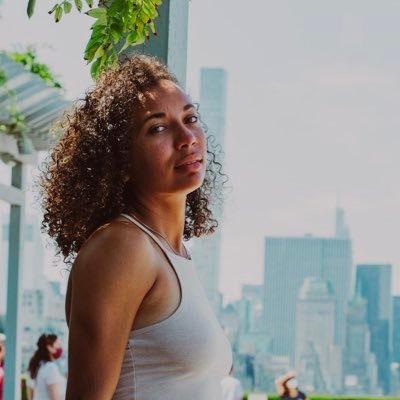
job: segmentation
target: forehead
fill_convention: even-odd
[[[162,112],[174,107],[178,107],[182,108],[187,104],[191,102],[188,95],[184,92],[182,88],[172,81],[166,80],[160,80],[157,84],[140,95],[138,105],[136,111],[144,113],[145,115],[155,112]]]

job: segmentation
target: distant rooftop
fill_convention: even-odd
[[[321,279],[317,277],[307,277],[304,281],[299,292],[299,300],[331,300],[333,295],[333,289],[331,284],[327,281]]]

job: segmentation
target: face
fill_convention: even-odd
[[[51,345],[47,345],[47,348],[49,352],[52,359],[57,359],[61,356],[62,352],[62,349],[61,344],[58,339]]]
[[[161,80],[157,85],[149,90],[140,98],[141,102],[134,109],[136,125],[133,133],[132,144],[130,174],[130,182],[136,193],[159,194],[188,194],[201,186],[204,178],[206,166],[206,147],[205,136],[200,124],[197,110],[183,90],[173,82],[166,80]]]
[[[291,389],[297,389],[298,385],[298,383],[297,379],[293,378],[291,378],[287,383],[287,387]]]

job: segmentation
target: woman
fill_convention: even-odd
[[[0,400],[3,400],[3,395],[4,379],[5,367],[4,363],[5,355],[5,344],[6,338],[5,334],[1,333],[0,334]]]
[[[230,346],[217,321],[202,290],[191,259],[181,240],[212,233],[217,225],[210,210],[210,200],[221,168],[207,148],[197,109],[165,66],[151,57],[136,55],[102,76],[96,86],[66,119],[64,135],[53,150],[42,180],[44,199],[44,226],[55,241],[67,261],[73,262],[66,299],[66,314],[69,327],[69,368],[66,400],[107,400],[151,400],[164,399],[221,400],[221,379],[228,374],[232,359]]]
[[[307,400],[306,394],[299,390],[298,383],[296,377],[296,373],[293,371],[291,371],[286,374],[280,377],[275,381],[275,385],[281,400]]]
[[[64,399],[65,393],[65,377],[61,374],[57,365],[54,361],[60,358],[62,354],[62,348],[55,334],[44,334],[39,337],[37,344],[37,349],[30,360],[28,368],[29,376],[31,379],[28,389],[28,396],[29,400],[60,400]]]

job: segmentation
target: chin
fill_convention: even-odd
[[[184,184],[181,186],[184,186],[180,189],[186,193],[184,194],[189,194],[201,187],[204,181],[204,176],[199,177],[198,175],[197,177],[193,177]]]

